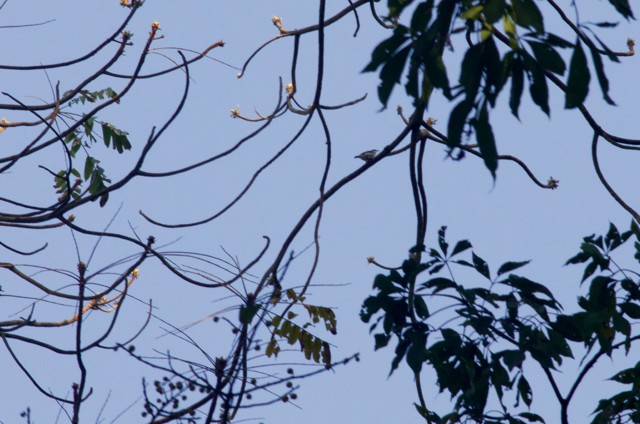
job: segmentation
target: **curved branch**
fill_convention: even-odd
[[[604,176],[601,170],[598,159],[597,154],[597,144],[599,137],[598,133],[594,132],[594,135],[592,141],[592,146],[591,150],[592,154],[592,159],[595,170],[599,179],[607,191],[616,201],[619,205],[623,207],[626,211],[630,213],[636,222],[636,223],[640,224],[640,215],[621,198],[610,185]]]
[[[238,78],[241,78],[244,74],[249,64],[258,53],[264,48],[273,42],[279,39],[292,36],[298,36],[307,33],[317,31],[321,28],[319,24],[315,24],[304,28],[288,31],[279,27],[280,33],[263,44],[255,50],[245,62],[241,70],[238,74]],[[357,0],[330,18],[324,21],[322,27],[325,28],[338,21],[343,17],[357,8],[371,1],[372,0]]]
[[[50,69],[54,68],[65,67],[85,61],[94,56],[110,43],[116,41],[117,37],[121,34],[133,17],[140,6],[138,5],[133,5],[128,15],[120,26],[116,30],[113,34],[95,48],[86,54],[78,58],[69,61],[44,65],[23,66],[9,65],[0,65],[0,70],[15,70],[19,71],[38,70]]]

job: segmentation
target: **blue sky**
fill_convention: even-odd
[[[551,120],[533,107],[525,94],[519,123],[503,104],[491,112],[500,152],[521,157],[544,182],[550,175],[561,182],[558,191],[540,190],[514,165],[501,162],[495,183],[481,161],[471,157],[457,163],[447,159],[443,147],[429,144],[424,168],[429,206],[428,242],[433,242],[438,228],[446,224],[451,241],[467,237],[494,268],[508,260],[534,260],[522,273],[555,288],[564,303],[575,300],[581,269],[561,266],[578,249],[582,236],[606,230],[610,221],[625,229],[631,219],[608,195],[597,180],[590,161],[590,130],[576,111],[563,111],[563,98],[556,93],[551,95]],[[326,203],[321,230],[321,260],[311,293],[315,304],[336,307],[339,334],[331,339],[335,358],[361,352],[361,361],[303,382],[296,408],[288,403],[248,410],[240,417],[273,423],[380,422],[420,422],[411,404],[415,399],[411,375],[403,368],[387,380],[391,351],[372,352],[373,341],[357,314],[378,270],[365,262],[369,255],[390,266],[402,261],[413,241],[414,217],[406,157],[400,154],[378,164]],[[248,181],[256,168],[288,142],[305,118],[288,113],[230,157],[176,178],[134,180],[128,188],[112,195],[107,209],[92,204],[76,212],[79,224],[101,230],[122,204],[111,230],[132,234],[132,227],[142,238],[153,233],[161,244],[174,243],[166,249],[195,251],[223,257],[223,247],[245,265],[262,249],[264,234],[272,238],[272,247],[254,273],[261,274],[296,221],[316,197],[323,167],[324,139],[317,118],[289,152],[261,175],[248,194],[230,211],[212,223],[193,229],[164,230],[148,223],[138,213],[138,209],[165,223],[200,220],[221,209]],[[222,38],[227,45],[191,67],[191,94],[181,115],[162,137],[143,169],[158,172],[179,168],[226,149],[254,130],[258,125],[231,119],[229,111],[239,105],[242,114],[268,113],[278,99],[278,77],[289,83],[292,39],[279,40],[261,51],[240,80],[236,70],[259,45],[277,34],[270,17],[279,16],[288,30],[314,23],[316,3],[285,1],[255,2],[169,2],[148,0],[131,25],[134,43],[118,70],[128,72],[137,58],[152,21],[159,20],[163,37],[147,60],[148,71],[172,65],[163,55],[178,59],[176,51],[159,48],[176,47],[201,50]],[[394,107],[411,105],[398,87],[386,111],[379,112],[375,74],[361,74],[373,48],[386,34],[362,8],[359,37],[354,38],[355,21],[351,15],[328,29],[323,104],[345,103],[368,93],[366,100],[350,108],[326,113],[333,139],[331,184],[361,165],[353,156],[367,149],[381,148],[403,129]],[[87,51],[109,34],[126,14],[117,2],[73,3],[34,1],[28,8],[11,1],[0,12],[1,26],[56,20],[42,27],[7,29],[3,64],[37,64],[72,58]],[[157,80],[141,81],[119,105],[98,116],[129,132],[135,150],[122,156],[104,150],[103,164],[114,181],[125,172],[154,125],[162,125],[176,106],[185,78],[178,72]],[[178,326],[190,324],[231,304],[226,293],[193,288],[169,275],[156,264],[146,263],[130,294],[145,301],[152,297],[156,315]],[[87,359],[96,365],[90,377],[95,393],[83,409],[83,422],[95,422],[108,395],[102,416],[108,423],[140,395],[140,376],[150,374],[122,355],[98,353]],[[595,84],[587,104],[604,128],[617,135],[632,137],[638,133],[639,64],[635,56],[607,69],[617,107],[606,107]],[[0,373],[15,384],[0,387],[0,422],[11,423],[29,405],[35,422],[53,422],[58,405],[39,396],[13,364],[5,351],[0,352]],[[49,80],[61,82],[61,92],[74,85],[108,57],[106,53],[77,68],[28,73],[3,72],[3,90],[23,100],[50,98]],[[50,177],[33,165],[61,163],[61,151],[53,151],[38,156],[5,177],[4,195],[39,202],[52,198]],[[69,230],[27,234],[6,230],[6,237],[27,251],[48,240],[51,247],[33,261],[54,268],[74,269],[77,258]],[[635,153],[601,145],[602,168],[612,184],[632,205],[638,207],[638,168]],[[43,385],[64,394],[75,377],[73,364],[29,348],[17,348]],[[315,84],[316,37],[312,34],[302,39],[298,75],[298,99],[303,105],[312,101]],[[154,319],[137,349],[170,348],[173,354],[195,355],[192,348],[163,334],[163,324]],[[212,356],[225,353],[226,330],[207,321],[193,327],[189,334],[209,349]],[[91,264],[93,271],[135,251],[125,243],[103,240]],[[612,48],[624,51],[627,36],[640,41],[638,23],[622,24],[617,29],[601,32]],[[132,301],[123,319],[122,338],[133,333],[145,318],[144,303]],[[607,2],[592,2],[581,10],[581,19],[615,18]],[[306,277],[312,256],[309,252],[294,263],[287,280],[292,286]],[[25,144],[33,131],[7,131],[0,136],[4,150]],[[427,400],[446,407],[447,395],[439,395],[428,371],[423,377]],[[429,111],[444,132],[450,105],[437,98]],[[554,423],[556,404],[541,393],[533,401]],[[30,303],[0,297],[0,308],[10,316]],[[291,247],[299,252],[312,241],[312,226],[308,225]],[[82,258],[86,261],[96,240],[77,236]],[[58,288],[66,284],[59,274],[37,274]],[[142,407],[137,404],[117,422],[134,422]],[[590,412],[574,403],[574,422],[583,422]],[[610,364],[603,364],[602,372],[588,384],[602,386]],[[64,345],[69,329],[46,334]],[[41,305],[42,316],[62,313],[59,308]],[[98,330],[105,325],[96,312],[88,322]],[[451,75],[455,75],[461,46],[452,55]],[[6,292],[18,282],[4,277],[1,284]],[[587,400],[599,395],[587,389],[577,394]],[[347,4],[330,4],[328,16]],[[3,261],[25,263],[7,253]],[[104,85],[121,86],[122,81],[104,80]],[[3,111],[10,122],[20,120]],[[114,387],[109,396],[104,386]]]

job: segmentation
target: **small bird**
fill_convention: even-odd
[[[372,150],[366,151],[356,156],[355,157],[367,162],[375,158],[378,152],[378,150],[374,149]]]

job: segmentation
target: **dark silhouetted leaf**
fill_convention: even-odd
[[[548,288],[541,284],[530,280],[524,277],[519,276],[511,274],[507,279],[508,283],[507,284],[526,293],[542,293],[549,297],[549,299],[554,300],[553,294]]]
[[[474,125],[476,132],[476,136],[481,155],[486,166],[491,173],[494,179],[496,178],[496,171],[498,166],[497,149],[493,132],[488,115],[487,104],[485,103],[480,111],[478,118],[474,121]]]
[[[518,381],[517,388],[519,397],[521,397],[527,406],[530,406],[532,402],[532,391],[530,386],[526,378],[522,374]]]
[[[530,261],[528,260],[526,261],[518,261],[520,262],[510,261],[505,263],[501,266],[497,272],[497,275],[501,275],[505,273],[510,272],[528,264]]]
[[[486,262],[482,258],[478,256],[474,253],[472,253],[473,263],[473,265],[477,272],[484,276],[488,279],[490,279],[490,273],[489,268]]]
[[[630,19],[634,19],[634,16],[631,8],[629,4],[628,0],[609,0],[609,1],[621,15],[627,19],[632,18]]]
[[[578,40],[574,49],[574,52],[571,59],[567,84],[567,89],[565,95],[565,109],[571,109],[582,105],[588,94],[589,88],[590,75],[585,54],[580,41]]]
[[[416,296],[414,302],[415,311],[419,318],[424,319],[428,318],[430,315],[427,305],[422,296]]]
[[[410,44],[401,50],[384,64],[380,73],[380,84],[378,88],[378,97],[385,108],[394,87],[399,82],[409,53],[411,49]]]
[[[545,33],[543,41],[549,44],[549,45],[561,48],[572,48],[576,45],[554,34],[550,33]]]
[[[566,66],[562,58],[555,49],[548,44],[535,41],[528,41],[529,46],[530,45],[534,55],[542,68],[548,71],[562,76],[566,70]]]
[[[448,125],[448,144],[450,148],[454,148],[460,146],[462,139],[462,135],[467,118],[473,107],[473,102],[465,100],[454,107],[450,115]]]
[[[457,242],[453,250],[451,255],[452,257],[472,247],[471,243],[467,240],[462,240]]]
[[[548,103],[548,88],[546,78],[543,71],[538,63],[526,53],[524,56],[524,66],[529,78],[530,86],[530,95],[535,104],[538,105],[545,114],[550,115],[550,111]]]
[[[447,242],[446,241],[446,226],[442,226],[438,231],[438,240],[439,246],[445,257],[447,256],[448,246],[449,246]]]
[[[428,288],[435,288],[434,293],[444,290],[448,288],[453,288],[457,287],[456,283],[449,279],[441,277],[436,277],[422,284],[423,287]]]
[[[528,420],[528,422],[536,422],[545,423],[544,419],[539,415],[534,413],[528,412],[523,412],[518,414],[518,416],[524,418]]]
[[[514,17],[516,23],[523,27],[530,28],[539,33],[544,33],[543,16],[533,0],[512,0],[512,5],[515,16]]]
[[[609,90],[609,83],[608,79],[604,70],[604,66],[600,54],[596,49],[590,48],[591,53],[598,80],[604,99],[607,103],[611,105],[615,105],[615,103],[608,94]]]
[[[593,24],[595,25],[602,28],[613,28],[617,26],[618,26],[619,22],[598,22]]]
[[[524,72],[522,60],[520,56],[515,56],[511,65],[511,86],[509,103],[512,114],[517,118],[519,118],[518,111],[520,105],[524,84]]]
[[[387,39],[383,41],[373,50],[370,63],[364,68],[362,72],[373,72],[389,60],[400,46],[406,42],[408,38],[407,33],[407,28],[399,25],[394,31],[393,35]]]
[[[431,54],[427,55],[425,62],[425,70],[430,82],[434,87],[442,89],[447,98],[451,98],[449,86],[449,82],[447,74],[446,67],[441,55],[437,53],[436,47],[432,47]]]
[[[623,312],[628,316],[631,318],[636,319],[640,319],[640,305],[633,303],[629,302],[625,302],[618,305]]]
[[[416,8],[412,16],[410,26],[412,33],[417,33],[425,30],[432,17],[432,13],[434,5],[434,0],[428,0],[419,4]]]
[[[471,94],[476,92],[480,83],[481,77],[481,62],[485,47],[485,43],[479,43],[467,49],[461,65],[461,71],[459,80],[460,84],[464,87],[467,94],[467,98],[470,98]]]

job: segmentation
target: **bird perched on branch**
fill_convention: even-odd
[[[360,159],[364,161],[369,161],[375,158],[378,152],[378,150],[374,149],[373,150],[369,150],[362,153],[354,157]]]

